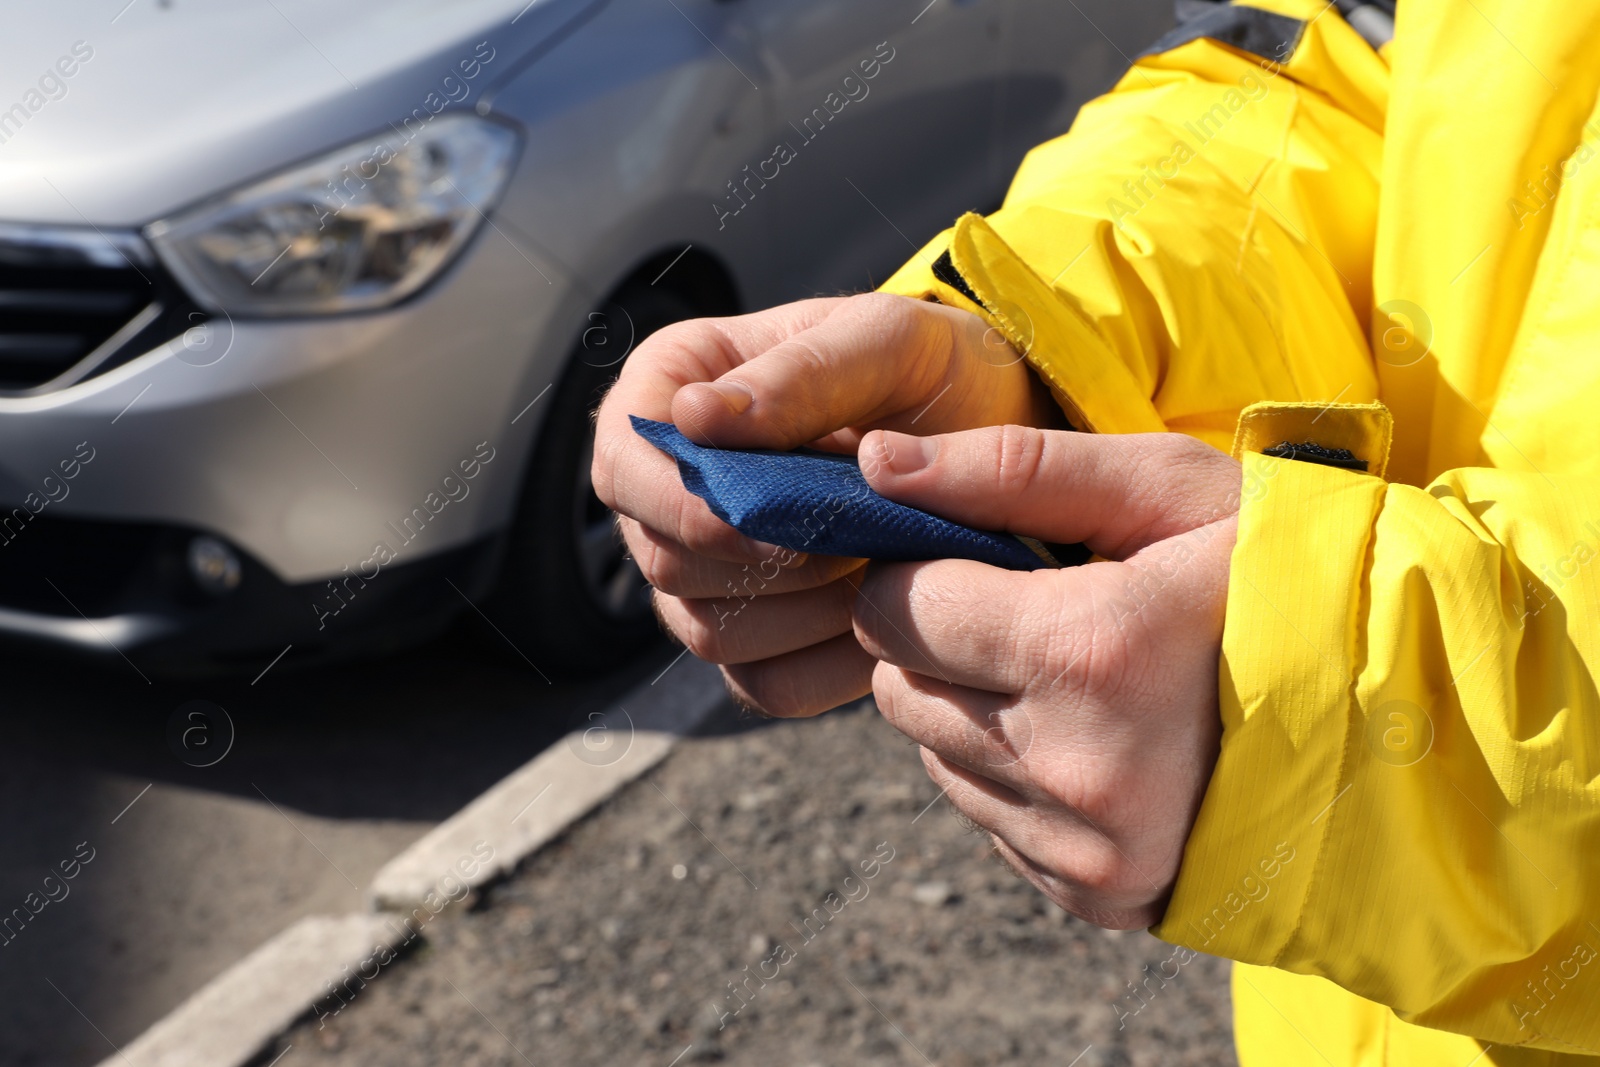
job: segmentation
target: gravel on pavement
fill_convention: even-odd
[[[927,1064],[1186,1065],[1233,1064],[1227,962],[1202,956],[1179,966],[1170,947],[1141,932],[1111,934],[1070,918],[994,860],[987,839],[960,821],[924,774],[915,749],[864,702],[811,721],[768,723],[729,712],[510,876],[429,922],[420,938],[372,982],[351,981],[258,1059],[281,1067],[529,1064],[682,1067],[692,1064]]]

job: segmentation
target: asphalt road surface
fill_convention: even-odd
[[[0,753],[0,907],[0,960],[0,1064],[66,1067],[97,1064],[212,978],[301,916],[361,911],[372,874],[398,851],[660,665],[656,657],[596,683],[548,683],[486,638],[466,632],[394,658],[314,671],[271,670],[258,679],[149,684],[131,668],[96,670],[31,658],[3,659],[5,743]]]
[[[691,1067],[700,1063],[801,1067],[832,1065],[1178,1067],[1233,1064],[1226,962],[1205,957],[1174,964],[1173,949],[1142,932],[1112,934],[1071,919],[992,859],[987,839],[958,820],[927,778],[914,749],[866,703],[810,721],[757,724],[730,711],[502,882],[427,926],[426,940],[367,985],[351,984],[259,1058],[258,1067],[489,1067]]]

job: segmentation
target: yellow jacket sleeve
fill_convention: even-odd
[[[1600,479],[1469,469],[1447,472],[1425,489],[1247,451],[1244,500],[1230,586],[1221,675],[1224,746],[1159,936],[1207,952],[1327,978],[1413,1022],[1494,1042],[1568,1052],[1600,1053],[1600,779],[1600,697],[1594,682],[1600,642]]]
[[[886,291],[937,299],[988,315],[1049,383],[1076,426],[1108,433],[1174,428],[1227,448],[1240,409],[1261,399],[1371,401],[1378,389],[1366,340],[1388,69],[1380,56],[1321,0],[1262,0],[1290,29],[1292,53],[1284,64],[1202,38],[1139,60],[1110,93],[1084,107],[1069,134],[1035,149],[1021,166],[1001,210],[985,219],[971,214],[935,239],[885,284]]]

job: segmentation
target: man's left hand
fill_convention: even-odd
[[[875,490],[893,499],[968,524],[1060,543],[1083,542],[1104,560],[1061,570],[1010,572],[964,560],[872,565],[860,589],[853,616],[857,639],[877,660],[873,686],[882,715],[920,746],[928,773],[960,811],[991,834],[1000,857],[1065,910],[1100,926],[1122,929],[1150,926],[1160,918],[1175,881],[1184,846],[1215,763],[1219,742],[1218,661],[1241,482],[1240,464],[1205,444],[1178,434],[1101,436],[1006,426],[924,438],[876,430],[861,442],[862,463]]]

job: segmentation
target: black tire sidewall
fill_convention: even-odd
[[[631,284],[589,316],[551,399],[552,406],[538,435],[508,537],[505,560],[493,599],[493,615],[518,643],[527,641],[535,661],[548,661],[563,673],[588,673],[621,663],[661,637],[655,618],[646,605],[636,616],[620,618],[598,603],[582,576],[577,539],[581,528],[577,479],[592,433],[592,416],[626,359],[650,333],[672,323],[697,316],[697,310],[687,298],[671,290]]]

